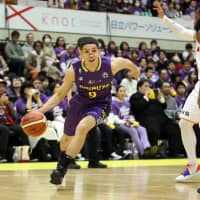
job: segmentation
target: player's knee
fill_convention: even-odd
[[[87,124],[86,123],[82,123],[78,125],[76,129],[76,133],[77,131],[76,135],[77,134],[85,135],[88,134],[89,130]]]

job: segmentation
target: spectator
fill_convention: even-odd
[[[30,53],[31,55],[31,53],[33,50],[34,38],[32,33],[28,33],[26,36],[26,42],[22,48],[25,58],[27,58]]]
[[[158,56],[159,50],[160,52],[160,47],[158,45],[157,40],[152,40],[150,44],[151,46],[151,51],[150,49],[152,57],[152,58],[154,62],[157,62],[159,60]]]
[[[181,135],[180,128],[177,122],[179,110],[175,100],[174,98],[170,96],[170,83],[167,81],[163,81],[160,87],[160,89],[164,96],[165,97],[166,107],[164,110],[164,115],[165,113],[166,118],[163,124],[163,130],[162,128],[161,138],[167,139],[169,147],[169,156],[176,157],[183,157],[183,155],[180,155],[184,153],[183,147],[181,139]]]
[[[176,93],[177,95],[175,97],[176,102],[179,109],[182,109],[186,99],[186,85],[182,82],[181,82],[177,84],[175,90],[176,88]]]
[[[52,38],[51,35],[47,34],[44,34],[42,38],[43,44],[43,51],[45,58],[46,66],[53,66],[53,65],[57,66],[58,62],[57,58],[55,53],[51,42],[52,42]]]
[[[121,129],[122,129],[129,135],[130,135],[132,142],[134,142],[139,153],[140,157],[147,156],[154,156],[157,152],[157,147],[151,147],[151,146],[148,139],[146,130],[144,127],[140,126],[138,122],[134,120],[134,116],[130,115],[130,106],[129,102],[125,100],[126,92],[125,88],[123,86],[119,86],[117,89],[116,94],[117,99],[112,101],[112,110],[109,118],[113,117],[113,119],[114,123],[120,125]]]
[[[182,54],[182,58],[185,60],[187,60],[185,59],[189,56],[187,55],[194,54],[193,49],[193,47],[191,43],[188,43],[185,45],[185,49]]]
[[[138,65],[138,59],[139,61],[138,52],[137,50],[131,50],[131,58],[130,58],[133,63],[137,65]]]
[[[11,41],[8,41],[5,47],[5,54],[7,58],[9,68],[10,72],[10,73],[15,74],[18,76],[22,76],[24,75],[25,63],[25,57],[23,51],[21,47],[18,43],[20,35],[21,34],[17,31],[13,31],[11,34]]]
[[[130,53],[130,49],[129,45],[126,41],[122,41],[124,42],[121,42],[120,47],[122,57],[127,58],[131,58]]]
[[[187,80],[189,76],[189,75],[193,70],[194,72],[194,68],[192,68],[191,63],[187,60],[186,59],[183,63],[183,67],[179,72],[181,75],[182,80]]]
[[[118,49],[115,42],[113,41],[109,41],[107,47],[106,56],[113,57],[117,57],[118,51]]]
[[[101,51],[101,55],[103,55],[103,57],[106,53],[106,47],[105,43],[103,39],[100,38],[98,39],[97,40],[99,44],[99,48]]]
[[[13,77],[11,82],[11,86],[7,88],[6,93],[9,97],[9,99],[11,102],[13,106],[14,107],[17,100],[20,96],[21,86],[22,86],[22,82],[20,78],[21,77]]]
[[[168,59],[167,59],[165,51],[161,50],[160,50],[158,54],[159,61],[158,59],[157,64],[156,71],[158,71],[158,72],[162,69],[167,69],[168,63]]]
[[[145,69],[145,73],[140,77],[143,79],[145,79],[149,81],[151,88],[154,88],[155,86],[155,84],[152,79],[154,71],[152,67],[148,67]]]
[[[104,124],[99,124],[98,127],[100,129],[101,139],[101,146],[103,157],[104,159],[115,160],[119,160],[123,157],[122,156],[117,154],[115,151],[113,143],[113,136],[112,138],[113,133],[112,129],[107,126],[107,125],[103,123]]]
[[[145,58],[148,52],[147,50],[147,46],[146,42],[140,42],[138,47],[139,51],[138,55],[139,59],[144,58]]]
[[[49,90],[50,83],[49,78],[45,76],[41,76],[40,81],[41,79],[42,88],[41,89],[42,93],[43,93],[48,97],[52,95],[52,93],[50,89]],[[51,82],[51,84],[55,83],[53,82],[55,81]]]
[[[54,50],[58,60],[59,60],[60,68],[64,73],[66,69],[67,54],[65,42],[64,37],[60,36],[56,39],[56,42]]]
[[[175,18],[176,16],[176,12],[177,14],[175,7],[175,5],[173,1],[170,1],[168,4],[167,8],[165,10],[166,17],[167,16],[170,18]]]
[[[197,1],[195,0],[191,0],[189,7],[186,8],[185,13],[185,14],[189,15],[192,19],[194,19],[195,13],[197,6]]]
[[[185,80],[185,82],[187,86],[187,94],[189,94],[191,92],[195,85],[198,80],[198,78],[197,71],[195,70],[191,72],[190,71],[188,78],[188,80]]]
[[[67,9],[72,9],[77,10],[78,8],[78,1],[76,0],[65,0],[64,4],[64,8]]]
[[[182,17],[183,16],[183,12],[181,4],[177,2],[175,2],[175,8],[176,12],[175,16],[178,17]]]
[[[139,58],[139,66],[141,74],[144,73],[147,66],[147,62],[145,58],[141,58],[140,60]]]
[[[161,69],[159,73],[159,78],[155,83],[155,87],[158,88],[159,88],[162,82],[164,81],[168,81],[169,79],[168,71],[165,69]]]
[[[120,84],[120,85],[124,87],[126,91],[126,94],[129,100],[130,96],[132,96],[135,92],[136,94],[137,88],[136,90],[137,86],[137,80],[135,80],[132,73],[130,72],[132,71],[126,71],[125,78],[123,78]]]
[[[29,76],[34,78],[38,76],[38,73],[42,71],[42,70],[45,66],[45,60],[43,50],[43,43],[40,41],[35,41],[33,45],[33,51],[29,54],[27,59],[26,62],[27,75],[29,78]]]
[[[137,92],[131,96],[130,100],[131,110],[131,111],[134,115],[137,121],[143,126],[147,129],[148,136],[151,146],[157,145],[158,144],[158,140],[163,129],[162,124],[163,126],[163,121],[165,120],[164,111],[165,107],[166,109],[166,104],[163,96],[160,92],[155,90],[154,92],[150,89],[150,85],[148,81],[149,80],[140,80],[137,85]]]

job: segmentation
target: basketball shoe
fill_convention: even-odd
[[[176,181],[179,182],[183,182],[188,180],[189,179],[190,179],[195,176],[199,174],[200,174],[200,164],[199,166],[197,162],[196,164],[189,163],[186,165],[186,168],[180,175],[176,177]]]
[[[50,178],[50,183],[55,184],[53,185],[58,185],[62,184],[62,182],[66,173],[67,170],[62,167],[59,168],[58,166],[55,170],[54,169],[50,176],[51,180]]]
[[[55,170],[54,169],[50,176],[50,183],[57,185],[63,184],[62,183],[62,182],[66,173],[70,163],[73,162],[74,159],[69,156],[64,153],[66,152],[61,152],[59,157],[57,166]]]

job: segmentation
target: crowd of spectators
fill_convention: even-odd
[[[138,153],[139,158],[166,157],[182,157],[185,153],[182,146],[180,130],[178,123],[178,114],[181,110],[187,96],[193,88],[198,78],[195,58],[192,44],[186,43],[184,52],[168,54],[161,48],[156,40],[152,40],[149,45],[145,41],[141,41],[137,48],[132,49],[127,41],[122,41],[118,47],[114,41],[110,41],[106,44],[100,37],[98,40],[101,51],[101,55],[111,57],[121,56],[129,59],[137,65],[141,72],[141,77],[139,81],[135,80],[130,72],[126,70],[121,71],[117,73],[113,81],[112,93],[113,95],[113,108],[107,120],[94,131],[98,139],[95,151],[100,153],[102,159],[122,159],[127,157],[130,153]],[[50,34],[44,34],[41,40],[35,40],[32,33],[26,34],[26,43],[22,45],[19,44],[20,34],[17,30],[11,33],[11,40],[6,42],[0,57],[0,150],[0,162],[13,161],[13,154],[19,146],[26,151],[24,160],[28,159],[27,157],[28,145],[32,150],[31,159],[38,159],[42,161],[56,160],[59,152],[58,144],[62,133],[64,123],[64,119],[67,115],[68,100],[67,98],[52,110],[46,113],[46,116],[49,121],[49,129],[44,135],[38,138],[28,138],[23,132],[20,126],[21,117],[30,110],[39,108],[60,86],[66,70],[70,63],[78,59],[79,55],[76,45],[67,43],[63,36],[58,36],[54,44]],[[87,152],[91,150],[84,148],[82,152],[83,157],[88,157]],[[76,90],[74,86],[73,93]]]
[[[129,14],[147,16],[157,16],[157,14],[153,8],[153,5],[154,1],[148,0],[66,0],[63,2],[60,0],[49,0],[49,4],[48,2],[49,7],[58,7],[66,9],[85,10],[89,10],[101,12],[111,12],[123,14]],[[191,16],[189,17],[193,18],[196,9],[200,4],[200,2],[195,0],[160,0],[162,6],[164,10],[166,15],[171,18],[180,17],[183,15]]]
[[[157,12],[153,9],[153,4],[155,0],[100,0],[46,0],[47,2],[47,6],[49,7],[78,10],[94,11],[101,12],[110,12],[124,14],[128,14],[146,16],[157,16]],[[194,16],[195,10],[200,6],[200,2],[196,0],[159,0],[163,8],[166,15],[170,18],[182,17],[184,15],[193,18]],[[1,1],[7,3],[18,4],[18,0],[4,0],[6,1]]]

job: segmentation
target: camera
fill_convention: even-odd
[[[39,94],[39,90],[37,89],[32,89],[32,94],[34,95],[38,95]]]

